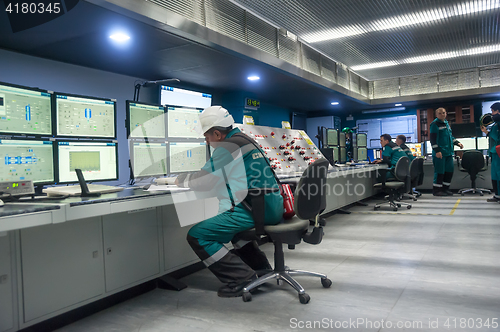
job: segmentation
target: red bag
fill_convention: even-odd
[[[284,211],[283,218],[287,220],[292,218],[295,214],[293,207],[294,205],[294,198],[290,185],[286,184],[282,184],[281,187],[281,194],[283,198]]]
[[[496,147],[496,151],[499,157],[500,157],[500,145],[497,145]]]

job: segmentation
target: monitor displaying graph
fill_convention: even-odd
[[[326,131],[327,137],[327,146],[331,147],[332,146],[338,146],[338,131],[334,129],[327,129],[327,133]]]
[[[167,144],[165,143],[132,142],[130,155],[132,163],[134,178],[147,177],[163,176],[167,175]]]
[[[93,98],[67,95],[63,94],[56,94],[56,116],[57,130],[56,134],[60,136],[83,137],[91,137],[116,138],[115,121],[116,123],[116,102],[111,100]]]
[[[81,169],[86,181],[93,181],[116,180],[118,176],[117,149],[116,143],[104,142],[66,142],[58,141],[58,160],[59,182],[64,183],[76,182],[78,181],[75,169]]]
[[[53,144],[51,141],[33,140],[0,140],[0,181],[11,181],[32,180],[34,184],[49,184],[55,182],[54,171],[54,163]]]
[[[170,173],[189,172],[199,171],[205,164],[207,160],[207,154],[206,143],[202,142],[198,143],[170,142],[169,147],[169,167]]]
[[[126,101],[127,119],[127,133],[130,138],[166,138],[165,127],[165,111],[163,106],[146,104],[130,101]]]
[[[199,117],[201,110],[196,109],[179,107],[175,107],[169,106],[167,109],[168,133],[168,137],[173,138],[199,138],[200,133],[198,132],[197,127],[201,128],[199,121]]]
[[[51,94],[46,91],[39,90],[7,85],[0,82],[0,132],[10,134],[27,134],[52,135]]]

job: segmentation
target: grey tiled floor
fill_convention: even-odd
[[[181,292],[154,290],[60,329],[59,332],[125,331],[242,331],[283,331],[300,330],[301,324],[306,324],[304,330],[369,331],[500,331],[500,242],[500,204],[485,203],[485,197],[463,197],[457,196],[437,199],[430,195],[423,195],[410,210],[403,209],[397,214],[389,210],[373,211],[373,201],[366,207],[358,206],[351,208],[352,215],[334,215],[328,219],[323,242],[316,246],[299,244],[294,251],[285,250],[286,263],[289,267],[326,273],[333,282],[331,289],[324,289],[318,279],[303,277],[298,279],[311,297],[310,304],[304,305],[299,303],[296,293],[289,286],[265,285],[255,294],[251,302],[245,303],[239,298],[228,299],[218,298],[216,291],[221,285],[207,269],[200,271],[182,279],[189,287]],[[266,244],[263,248],[272,260],[272,247]]]

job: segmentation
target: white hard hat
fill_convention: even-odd
[[[234,125],[234,120],[233,118],[226,109],[220,106],[212,106],[207,108],[200,114],[199,118],[201,126],[201,134],[205,133],[209,130],[214,127],[228,127]]]

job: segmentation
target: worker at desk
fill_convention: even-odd
[[[500,202],[500,156],[498,155],[496,147],[500,145],[500,130],[499,126],[500,120],[500,102],[496,102],[491,106],[493,125],[489,131],[483,124],[480,128],[483,133],[487,134],[489,141],[489,152],[491,159],[491,174],[494,196],[486,200],[489,202]]]
[[[219,201],[218,215],[200,222],[190,229],[187,239],[194,251],[216,277],[226,285],[220,288],[217,294],[221,297],[230,297],[241,296],[244,287],[256,278],[256,270],[271,268],[266,256],[258,247],[255,242],[241,241],[234,237],[239,232],[250,229],[255,226],[251,213],[241,203],[246,196],[246,191],[251,188],[270,187],[278,188],[278,186],[271,169],[260,150],[253,144],[253,140],[244,134],[237,128],[233,128],[234,120],[227,110],[219,106],[210,106],[202,112],[199,119],[206,141],[214,150],[209,161],[196,173],[180,175],[176,180],[176,185],[202,191],[216,190]],[[265,195],[265,224],[278,224],[283,216],[283,202],[280,192]],[[234,249],[230,251],[223,245],[229,241],[233,242]]]
[[[406,142],[406,137],[403,135],[398,135],[396,139],[396,145],[398,145],[405,153],[408,158],[409,158],[410,162],[415,159],[415,157],[409,147],[405,144]]]
[[[394,178],[393,172],[396,164],[399,159],[406,156],[406,154],[396,143],[392,142],[392,137],[388,134],[384,134],[380,136],[380,142],[383,149],[382,154],[382,158],[373,162],[376,163],[384,163],[388,165],[389,171],[386,176],[386,179],[390,179]]]
[[[453,163],[454,150],[453,145],[457,145],[463,150],[463,145],[452,136],[452,132],[447,120],[446,119],[447,114],[445,108],[438,108],[435,112],[436,119],[430,124],[430,142],[433,150],[432,153],[432,158],[434,166],[433,196],[450,196],[454,194],[449,189],[453,175],[454,169],[454,161]]]

